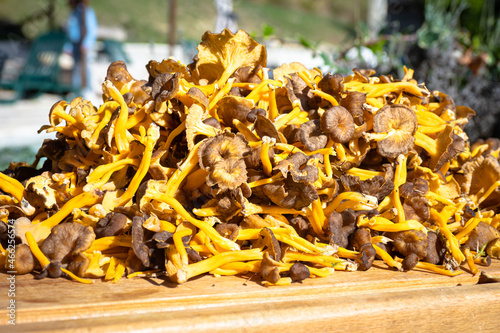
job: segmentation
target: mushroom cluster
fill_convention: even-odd
[[[451,97],[416,82],[411,69],[399,80],[389,76],[375,76],[374,71],[353,69],[353,75],[324,74],[318,69],[308,69],[299,63],[285,64],[271,71],[266,66],[266,49],[242,30],[234,34],[225,29],[221,34],[204,33],[194,61],[187,66],[170,58],[159,62],[152,60],[147,64],[148,80],[133,79],[122,61],[111,63],[102,87],[103,104],[98,107],[81,98],[56,103],[49,112],[49,123],[39,130],[56,133],[56,138],[44,141],[33,164],[14,163],[0,174],[0,265],[8,268],[7,231],[12,223],[16,236],[15,256],[18,274],[36,272],[42,277],[67,275],[83,283],[98,278],[115,282],[124,276],[165,275],[177,284],[204,273],[216,275],[259,274],[266,285],[282,285],[312,277],[325,277],[337,270],[368,270],[377,258],[399,271],[417,268],[452,276],[462,273],[460,265],[467,263],[471,273],[477,273],[486,256],[498,259],[500,215],[500,141],[492,139],[471,144],[463,129],[475,112],[466,107],[453,105]]]

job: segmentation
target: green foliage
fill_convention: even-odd
[[[467,7],[468,5],[465,0],[425,0],[425,21],[421,28],[417,32],[418,44],[421,48],[426,49],[438,45],[444,49],[457,38],[460,33],[460,16]]]

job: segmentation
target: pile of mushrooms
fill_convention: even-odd
[[[350,76],[324,74],[318,69],[307,69],[299,63],[285,64],[271,71],[266,66],[266,49],[242,30],[234,34],[226,30],[219,34],[204,33],[194,61],[186,66],[172,58],[147,63],[148,80],[133,79],[122,61],[110,64],[103,86],[103,103],[98,107],[81,98],[56,103],[49,112],[49,123],[39,130],[56,133],[56,138],[44,141],[33,164],[14,163],[0,174],[0,265],[8,270],[51,277],[68,276],[84,284],[99,279],[116,282],[123,277],[164,275],[177,284],[205,273],[216,275],[259,274],[266,285],[280,285],[333,274],[335,270],[368,270],[377,258],[398,271],[421,269],[451,276],[463,273],[462,268],[476,274],[493,259],[499,259],[500,140],[491,139],[470,144],[463,129],[475,111],[454,104],[451,97],[416,82],[410,68],[401,80],[356,68]],[[10,228],[15,228],[16,248],[6,246]],[[8,260],[13,250],[16,260]]]

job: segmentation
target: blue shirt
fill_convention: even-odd
[[[85,22],[87,31],[84,39],[82,45],[86,50],[92,49],[97,39],[97,35],[98,25],[96,16],[94,10],[90,7],[79,4],[76,8],[72,10],[68,19],[67,26],[67,33],[70,40],[73,45],[78,44],[81,38],[81,32],[80,30],[83,10],[86,10],[85,14],[86,22]]]

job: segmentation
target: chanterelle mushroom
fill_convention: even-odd
[[[69,222],[67,223],[62,223],[54,227],[49,235],[43,242],[40,247],[41,251],[46,255],[53,264],[62,265],[67,265],[77,256],[82,252],[89,249],[95,239],[95,233],[91,227],[86,227],[78,223]]]
[[[401,154],[406,154],[412,148],[415,139],[414,135],[417,129],[417,117],[414,111],[410,108],[404,105],[398,104],[386,105],[377,111],[373,119],[373,129],[378,134],[366,134],[366,138],[377,140],[377,150],[383,157],[394,158]]]
[[[329,109],[325,111],[321,117],[321,130],[327,133],[331,139],[335,142],[342,143],[348,142],[353,136],[355,129],[354,121],[352,116],[347,109],[341,106],[334,106]]]

